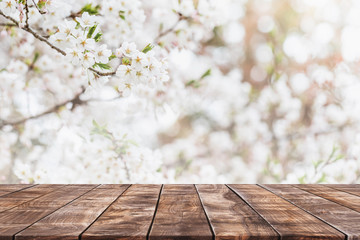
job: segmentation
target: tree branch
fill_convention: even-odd
[[[39,9],[39,8],[35,2],[36,1],[32,0],[33,3],[36,8],[40,14],[45,14],[47,13],[43,11]]]
[[[30,27],[25,25],[25,27],[20,29],[22,29],[30,33],[36,38],[44,42],[48,45],[53,49],[65,56],[66,56],[66,53],[64,51],[50,43],[47,39],[41,36],[37,33],[31,28]],[[0,15],[1,15],[6,18],[13,22],[17,26],[19,27],[19,22],[12,18],[12,17],[5,15],[0,9]]]
[[[156,42],[158,42],[160,38],[168,34],[173,31],[182,20],[187,19],[187,17],[185,17],[180,13],[176,13],[180,16],[179,17],[177,21],[173,26],[168,29],[164,31],[159,33],[159,35],[153,40]]]
[[[44,37],[35,32],[28,24],[28,7],[26,3],[25,8],[27,9],[26,12],[26,24],[24,28],[20,28],[30,33],[36,38],[44,42],[53,49],[55,50],[64,56],[66,56],[66,52],[61,49],[57,47],[48,41],[47,38]],[[106,73],[104,73],[94,69],[95,68],[90,68],[88,69],[94,72],[100,76],[110,76],[115,75],[116,72],[115,71]],[[11,17],[6,15],[0,10],[0,15],[1,15],[13,22],[15,25],[15,26],[19,27],[19,22],[17,21]]]
[[[110,76],[115,75],[116,71],[104,73],[97,70],[93,68],[90,68],[88,69],[99,75],[100,76]]]
[[[11,23],[0,23],[0,26],[7,27],[19,27],[15,24]]]
[[[28,24],[29,18],[29,11],[28,2],[29,1],[25,0],[25,13],[26,17],[25,22],[25,28],[29,28],[29,22]]]
[[[16,121],[10,122],[12,121],[1,120],[0,118],[0,129],[4,128],[3,127],[8,125],[15,126],[22,124],[29,120],[34,119],[36,119],[42,117],[51,113],[57,112],[60,108],[70,103],[72,103],[72,105],[71,110],[75,109],[78,106],[87,102],[80,99],[81,95],[85,92],[85,88],[83,87],[79,93],[78,93],[72,98],[63,102],[59,103],[45,111],[35,115],[25,118]]]

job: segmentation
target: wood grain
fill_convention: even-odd
[[[263,187],[280,196],[286,199],[294,204],[319,218],[346,234],[348,240],[356,240],[360,239],[360,213],[318,196],[294,187],[292,186],[279,184],[277,185],[263,185]]]
[[[297,207],[267,190],[255,185],[229,185],[232,189],[263,217],[266,221],[272,225],[274,229],[278,232],[283,240],[288,240],[327,239],[345,239],[345,235],[336,230],[332,227]]]
[[[34,186],[33,184],[15,184],[17,185],[11,184],[0,184],[0,197],[5,195],[11,193],[25,189]]]
[[[342,191],[358,196],[360,196],[360,184],[324,184],[325,186]]]
[[[40,197],[49,193],[57,190],[65,186],[66,185],[49,185],[46,184],[42,185],[38,185],[18,191],[11,193],[5,195],[0,197],[0,212],[2,212],[13,208],[22,204],[24,204],[30,201]]]
[[[76,198],[93,189],[97,185],[66,185],[56,190],[29,201],[26,202],[6,211],[5,211],[0,214],[0,240],[12,240],[15,234],[23,230],[39,220],[53,212],[59,208],[67,204]],[[43,186],[50,189],[56,188],[55,186]]]
[[[102,240],[111,240],[130,239],[134,240],[147,238],[147,234],[152,221],[159,195],[161,185],[146,185],[136,184],[127,189],[122,196],[115,201],[100,217],[93,225],[83,233],[81,239],[84,240],[93,240],[97,239]]]
[[[279,238],[279,236],[273,228],[261,217],[253,210],[240,198],[227,187],[224,185],[196,185],[198,192],[215,234],[215,239],[218,240],[222,239],[233,240],[258,239],[274,240]]]
[[[320,239],[360,239],[360,185],[228,185],[130,185],[77,185],[0,185],[0,239],[25,240],[140,240],[231,240],[266,239],[297,240]]]
[[[329,187],[323,185],[313,184],[308,184],[304,185],[296,184],[298,185],[293,185],[301,189],[329,200],[354,210],[358,212],[360,212],[360,197],[357,196],[346,192]]]
[[[149,238],[151,240],[167,240],[174,239],[178,240],[182,239],[195,240],[209,240],[213,239],[213,235],[194,185],[164,185],[160,198],[158,207],[150,233]]]
[[[102,185],[93,189],[75,200],[69,204],[59,209],[18,234],[15,236],[15,240],[46,240],[52,240],[56,239],[69,240],[77,240],[82,232],[96,220],[104,210],[124,192],[130,185]]]

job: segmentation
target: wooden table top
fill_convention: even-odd
[[[108,240],[127,239],[135,240],[140,239],[185,239],[203,240],[222,239],[284,239],[298,240],[313,239],[360,239],[360,185],[241,185],[237,184],[223,185],[59,185],[7,185],[0,185],[0,240],[57,239],[61,240],[90,239],[104,239]]]

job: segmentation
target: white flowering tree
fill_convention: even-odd
[[[360,31],[359,18],[360,6],[356,0],[297,1],[263,0],[173,0],[169,1],[111,0],[0,0],[0,182],[70,183],[243,182],[358,182],[360,175],[360,125],[360,83],[358,74],[360,55]]]

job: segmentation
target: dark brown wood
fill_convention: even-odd
[[[10,193],[18,191],[34,186],[33,184],[15,184],[17,185],[11,184],[0,184],[0,196],[3,196]]]
[[[351,240],[360,239],[360,213],[338,204],[323,198],[300,189],[292,186],[286,185],[279,184],[275,185],[263,185],[263,187],[280,196],[324,221],[346,234],[348,238],[346,239]]]
[[[314,184],[309,184],[303,185],[297,184],[299,185],[293,185],[301,189],[329,200],[354,210],[358,212],[360,212],[360,197],[357,196],[353,194],[322,185]]]
[[[0,239],[23,240],[130,240],[208,240],[212,239],[219,240],[277,239],[286,240],[328,239],[360,239],[360,185],[227,185],[130,185],[78,185],[0,185]]]
[[[30,201],[40,197],[44,195],[57,190],[65,186],[66,185],[49,185],[45,184],[43,185],[38,185],[18,191],[4,195],[0,197],[0,212],[2,212],[13,208],[19,205],[24,204]]]
[[[77,240],[82,232],[99,217],[101,213],[127,189],[130,185],[102,185],[93,189],[75,200],[69,204],[59,209],[46,217],[42,219],[23,231],[19,233],[15,236],[15,240],[35,240],[39,239],[48,240],[62,239],[63,240]],[[48,234],[52,231],[52,235]]]
[[[0,215],[0,240],[12,240],[15,234],[23,230],[44,217],[55,211],[59,208],[67,204],[76,198],[82,195],[98,185],[67,185],[59,188],[59,189],[26,202],[6,211],[2,212]],[[45,185],[44,188],[58,188],[55,186]]]
[[[345,235],[338,231],[332,227],[285,200],[267,190],[266,190],[259,186],[253,185],[229,185],[233,190],[264,218],[281,236],[281,240],[290,240],[325,239],[345,239]]]
[[[99,218],[90,228],[83,233],[81,239],[84,240],[104,240],[137,239],[146,239],[152,221],[159,195],[161,185],[141,185],[136,184],[127,189],[122,196],[115,201]]]
[[[167,240],[174,239],[181,240],[179,239],[196,240],[210,240],[214,238],[201,203],[194,185],[164,185],[160,198],[153,224],[151,229],[149,239],[152,240]]]
[[[196,185],[198,192],[215,234],[215,239],[218,240],[224,239],[231,240],[259,239],[264,240],[275,240],[279,238],[279,236],[273,228],[260,216],[253,210],[240,198],[227,187],[224,185]]]
[[[360,184],[329,184],[325,184],[325,186],[342,191],[358,196],[360,196]]]

